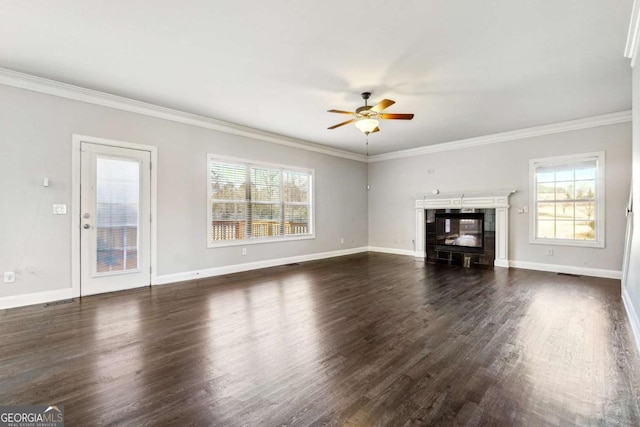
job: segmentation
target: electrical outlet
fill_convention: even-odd
[[[15,272],[11,271],[9,272],[4,272],[4,283],[14,283],[16,279],[15,276]]]
[[[549,256],[553,256],[553,249],[547,249],[546,255]]]
[[[341,238],[340,240],[340,244],[344,244],[344,238]]]
[[[246,248],[242,248],[242,255],[245,256],[247,255],[247,250]]]

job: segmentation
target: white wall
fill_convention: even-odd
[[[633,219],[634,229],[630,254],[630,260],[626,286],[623,293],[629,314],[629,318],[633,325],[636,338],[636,343],[640,350],[640,65],[636,65],[633,69],[633,137],[633,196],[634,206]]]
[[[13,284],[0,283],[0,297],[69,288],[71,284],[71,215],[52,216],[52,203],[71,204],[71,143],[72,133],[149,145],[158,146],[158,274],[163,275],[367,246],[367,164],[360,162],[214,131],[198,127],[0,85],[0,272],[17,271],[17,281]],[[213,153],[315,169],[316,239],[251,245],[246,256],[242,256],[240,247],[207,249],[206,153]],[[50,187],[44,188],[41,181],[45,176],[50,178]]]
[[[376,162],[369,165],[369,246],[407,250],[413,250],[415,227],[414,200],[418,194],[430,193],[434,189],[446,192],[513,189],[518,191],[511,197],[509,259],[513,261],[609,270],[619,272],[621,268],[625,227],[625,206],[628,198],[631,172],[631,123],[625,123],[593,128],[417,156]],[[529,206],[529,159],[541,157],[600,151],[606,151],[606,248],[601,249],[529,244],[529,214],[518,214],[515,208]],[[554,256],[546,256],[547,248],[553,248]]]

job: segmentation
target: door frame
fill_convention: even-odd
[[[630,260],[632,242],[632,238],[634,230],[633,193],[633,180],[630,186],[630,193],[628,202],[626,208],[626,217],[627,217],[624,247],[622,268],[621,281],[622,293],[626,292],[627,287],[628,271]]]
[[[71,206],[71,280],[72,290],[75,297],[81,297],[81,264],[80,260],[81,254],[81,249],[80,245],[81,237],[80,229],[81,225],[81,146],[82,142],[120,148],[131,149],[150,152],[151,159],[150,202],[151,221],[150,240],[151,285],[157,284],[157,147],[153,146],[89,136],[72,134],[71,164],[72,168],[71,191],[72,195]]]

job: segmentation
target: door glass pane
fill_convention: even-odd
[[[97,164],[96,196],[97,200],[96,213],[96,273],[104,273],[123,272],[131,270],[138,270],[138,260],[139,248],[138,243],[140,191],[140,163],[136,160],[105,158],[97,157]]]

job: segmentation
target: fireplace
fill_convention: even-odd
[[[488,266],[509,267],[509,235],[509,197],[516,192],[511,189],[470,193],[423,193],[415,198],[415,258],[429,261],[438,258],[452,264],[467,265],[477,263]],[[436,214],[440,219],[442,230],[438,233]],[[456,225],[455,220],[464,219],[464,227],[460,224]],[[483,237],[481,242],[477,239],[481,230]],[[476,238],[475,242],[469,236]],[[482,216],[482,225],[479,224]],[[447,220],[449,219],[447,232]]]
[[[432,263],[442,263],[458,265],[463,265],[469,267],[479,266],[490,267],[494,266],[495,250],[495,209],[425,209],[425,249],[426,261]]]
[[[453,250],[463,252],[471,252],[476,253],[483,252],[484,244],[484,213],[448,213],[444,212],[435,214],[435,244],[437,249],[442,250]]]

